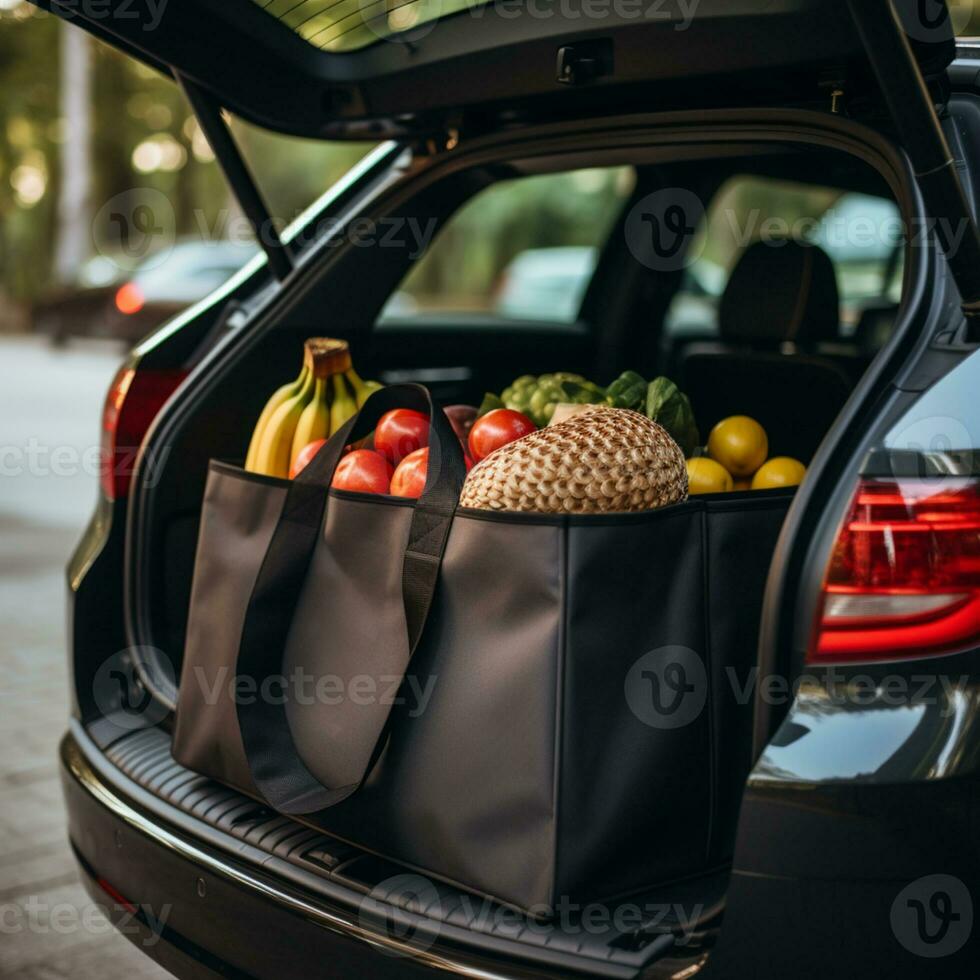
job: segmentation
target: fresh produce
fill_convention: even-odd
[[[606,397],[603,389],[579,375],[563,371],[539,376],[525,375],[515,380],[500,396],[505,407],[528,416],[539,428],[547,425],[557,404],[564,402],[576,404],[603,403]]]
[[[477,417],[479,418],[493,410],[506,407],[500,397],[493,393],[487,392],[484,396],[483,400],[477,411]]]
[[[625,371],[606,388],[606,402],[613,407],[638,410],[643,411],[648,388],[647,382],[640,375],[633,371]]]
[[[752,478],[751,489],[755,490],[779,487],[797,486],[801,483],[806,473],[806,467],[799,461],[790,457],[783,456],[769,459],[758,469]]]
[[[326,397],[328,381],[327,377],[317,377],[314,382],[313,392],[310,400],[303,410],[297,423],[291,444],[290,459],[290,471],[294,468],[298,456],[311,442],[319,442],[327,438],[331,431],[331,409]]]
[[[638,412],[597,405],[589,411],[531,433],[496,450],[474,466],[465,483],[460,500],[461,506],[495,510],[528,511],[551,513],[593,513],[646,510],[683,500],[687,495],[687,475],[683,453],[666,431]]]
[[[583,412],[589,411],[593,406],[587,405],[577,405],[566,403],[560,403],[556,406],[548,426],[557,424]]]
[[[363,382],[353,369],[347,341],[330,338],[311,338],[304,344],[304,360],[300,376],[294,381],[277,389],[267,402],[254,428],[246,456],[245,467],[247,471],[283,478],[288,476],[300,454],[309,443],[325,439],[357,410],[359,398],[365,398],[380,386],[375,382]]]
[[[294,479],[312,460],[327,441],[324,437],[321,439],[311,442],[302,448],[293,460],[289,473],[289,479]]]
[[[303,390],[309,376],[309,368],[304,358],[304,364],[300,374],[297,379],[279,388],[268,400],[253,430],[253,434],[247,452],[245,469],[249,471],[255,471],[255,463],[262,434],[272,416],[281,405],[297,396]]]
[[[290,466],[293,438],[299,421],[312,395],[315,384],[312,368],[307,374],[305,381],[297,393],[280,404],[272,413],[262,430],[253,434],[253,439],[259,438],[253,459],[252,471],[266,475],[283,478],[287,477]]]
[[[357,449],[349,453],[341,459],[336,469],[331,485],[335,489],[374,494],[388,494],[394,470],[386,458],[379,453],[368,449]]]
[[[714,460],[707,457],[697,457],[686,460],[690,495],[727,492],[734,490],[733,481],[731,475],[723,466]]]
[[[768,440],[765,430],[758,422],[748,416],[736,415],[722,420],[712,430],[709,436],[707,448],[710,458],[721,464],[735,478],[750,478],[766,460],[768,453]]]
[[[393,409],[383,415],[379,421],[374,434],[374,448],[387,458],[390,463],[397,465],[406,457],[415,451],[428,445],[430,420],[427,415],[411,409]]]
[[[358,407],[357,402],[347,389],[345,378],[339,374],[335,374],[332,378],[333,393],[329,411],[329,429],[331,433],[339,430],[351,417],[357,413]]]
[[[429,447],[425,446],[414,451],[405,456],[395,469],[390,481],[390,493],[395,496],[410,498],[417,498],[421,496],[426,482]]]
[[[521,438],[536,430],[535,424],[525,415],[517,411],[508,409],[496,409],[476,421],[470,431],[468,440],[469,454],[475,462],[479,462],[501,447]]]
[[[458,404],[447,407],[444,410],[461,444],[465,447],[470,431],[478,416],[478,409],[469,405]]]
[[[686,456],[690,456],[700,443],[700,435],[689,399],[670,379],[662,376],[651,381],[646,390],[645,411],[647,417],[664,427],[680,446]]]
[[[369,396],[375,391],[383,387],[379,382],[373,381],[364,381],[359,377],[353,366],[345,372],[345,376],[354,392],[357,408],[360,409]]]

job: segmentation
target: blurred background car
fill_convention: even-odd
[[[76,283],[48,295],[35,304],[33,322],[35,331],[48,337],[54,343],[62,343],[74,335],[136,341],[181,311],[209,294],[224,283],[256,253],[255,245],[221,241],[186,240],[149,255],[128,276],[121,265],[104,256],[97,256],[81,265]]]

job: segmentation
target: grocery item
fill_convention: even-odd
[[[708,453],[711,458],[726,468],[733,478],[742,478],[751,477],[766,460],[768,453],[768,439],[765,431],[759,423],[748,416],[735,415],[718,422],[709,435],[708,444]]]
[[[752,479],[751,486],[753,490],[800,485],[806,473],[806,467],[799,461],[790,457],[781,456],[769,459],[757,470]]]
[[[277,389],[267,402],[254,428],[246,456],[245,467],[248,471],[281,478],[288,478],[300,454],[308,444],[325,438],[357,410],[357,401],[351,390],[365,397],[381,386],[374,382],[364,382],[354,373],[347,341],[331,338],[310,338],[305,342],[303,366],[299,378]]]
[[[270,476],[287,478],[290,464],[293,439],[299,420],[312,396],[315,384],[312,368],[308,372],[305,380],[299,391],[276,408],[260,432],[252,438],[258,438],[258,443],[251,469],[255,472]]]
[[[459,505],[479,509],[557,513],[591,513],[645,510],[681,501],[687,497],[687,472],[682,451],[665,430],[639,412],[596,405],[579,415],[529,434],[497,450],[474,466],[464,485]]]
[[[291,445],[290,458],[290,471],[294,468],[298,455],[311,443],[326,439],[331,430],[331,409],[327,399],[328,381],[327,377],[316,377],[310,400],[303,410],[296,425]]]
[[[377,425],[374,435],[374,448],[384,455],[392,465],[396,465],[412,452],[428,445],[429,431],[429,416],[411,409],[393,409],[382,416]]]
[[[345,376],[354,392],[357,408],[360,409],[371,393],[383,387],[379,382],[373,381],[363,381],[352,366],[345,372]]]
[[[564,402],[576,404],[597,404],[605,401],[605,391],[597,385],[580,375],[567,372],[557,372],[539,376],[525,375],[518,378],[499,396],[505,408],[527,415],[539,428],[547,425],[557,404]]]
[[[315,456],[319,450],[326,442],[326,437],[321,439],[311,442],[304,446],[294,458],[290,467],[289,479],[294,479],[311,461]]]
[[[304,387],[309,376],[309,368],[305,358],[304,363],[300,374],[296,380],[280,387],[268,400],[254,428],[246,456],[245,469],[249,471],[255,471],[255,463],[262,434],[272,416],[281,405],[297,396]]]
[[[606,388],[606,402],[613,407],[634,409],[642,411],[647,392],[647,382],[636,372],[628,370],[624,372]]]
[[[689,399],[670,379],[662,376],[651,381],[646,390],[645,411],[647,417],[664,427],[679,445],[686,456],[691,455],[700,443],[700,435]]]
[[[536,426],[525,414],[509,409],[496,409],[476,421],[469,434],[468,442],[469,454],[474,462],[478,462],[503,446],[523,437],[536,430]]]
[[[376,451],[365,449],[356,449],[344,456],[340,461],[335,471],[331,484],[333,488],[347,491],[387,495],[393,474],[393,468],[386,458]]]
[[[391,478],[390,491],[391,495],[417,499],[421,494],[426,483],[429,448],[425,446],[410,453],[399,463]]]
[[[347,384],[343,375],[335,374],[332,378],[332,399],[330,404],[329,423],[331,433],[339,430],[358,410],[357,402],[347,389]]]
[[[734,489],[732,476],[721,464],[710,458],[702,456],[693,458],[687,460],[687,468],[689,488],[689,493],[693,495],[728,492]]]

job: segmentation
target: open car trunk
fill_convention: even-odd
[[[442,404],[479,403],[486,391],[500,392],[518,375],[568,370],[606,382],[629,366],[650,377],[668,368],[681,379],[698,357],[717,367],[750,364],[752,380],[721,391],[710,373],[692,396],[704,439],[714,422],[749,405],[773,429],[774,451],[810,461],[834,416],[819,424],[804,405],[787,412],[785,364],[798,363],[840,383],[839,409],[874,354],[847,337],[813,338],[813,349],[784,352],[773,337],[739,338],[731,350],[718,335],[665,336],[663,322],[683,280],[683,269],[651,269],[632,259],[626,225],[637,204],[665,183],[685,181],[709,202],[734,174],[762,182],[784,179],[879,196],[908,213],[908,175],[887,142],[856,125],[797,114],[793,121],[775,111],[762,119],[731,116],[716,119],[731,146],[707,145],[705,117],[608,121],[582,127],[562,126],[531,135],[517,150],[487,141],[457,159],[422,160],[421,173],[381,189],[361,209],[437,222],[432,249],[470,203],[493,187],[596,166],[633,168],[634,182],[620,202],[577,316],[567,323],[446,314],[393,315],[389,301],[419,261],[402,250],[335,248],[312,260],[304,287],[250,325],[231,327],[232,342],[204,360],[194,398],[170,410],[150,438],[169,447],[160,464],[141,473],[128,530],[130,615],[134,644],[167,654],[142,665],[160,704],[173,707],[181,664],[205,476],[210,458],[242,462],[255,419],[270,391],[293,376],[304,338],[326,332],[349,340],[359,372],[384,381],[416,379],[429,385]],[[752,763],[753,681],[766,576],[793,490],[743,491],[705,496],[676,507],[691,533],[660,552],[652,539],[650,560],[670,584],[672,567],[682,567],[692,593],[660,604],[654,595],[637,596],[637,609],[651,603],[649,620],[665,624],[660,646],[679,645],[697,651],[709,706],[687,730],[683,749],[669,756],[675,774],[652,795],[649,786],[622,804],[620,829],[597,797],[595,822],[621,843],[608,863],[628,861],[632,847],[648,846],[651,825],[659,826],[663,852],[671,852],[671,829],[699,825],[706,832],[700,853],[676,850],[658,878],[607,908],[628,904],[647,910],[635,928],[612,925],[583,939],[577,921],[522,928],[520,942],[583,955],[596,971],[636,970],[655,957],[674,955],[677,935],[699,936],[719,915],[736,827],[741,790]],[[357,847],[325,832],[316,819],[279,817],[248,798],[174,763],[167,730],[106,737],[111,759],[168,805],[215,822],[235,838],[271,850],[297,873],[361,894],[409,870],[379,847]],[[450,882],[432,879],[438,897],[433,913],[493,944],[511,941],[495,917],[473,916],[475,898]],[[675,905],[698,913],[685,924],[657,914]],[[575,894],[578,906],[609,893]],[[601,860],[589,870],[598,881],[604,872]],[[597,717],[593,735],[602,738],[603,719]]]

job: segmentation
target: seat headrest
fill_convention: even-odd
[[[809,342],[834,339],[838,336],[839,316],[839,299],[834,267],[829,257],[819,246],[793,239],[758,241],[748,247],[735,265],[720,301],[719,326],[721,338],[734,341]]]

